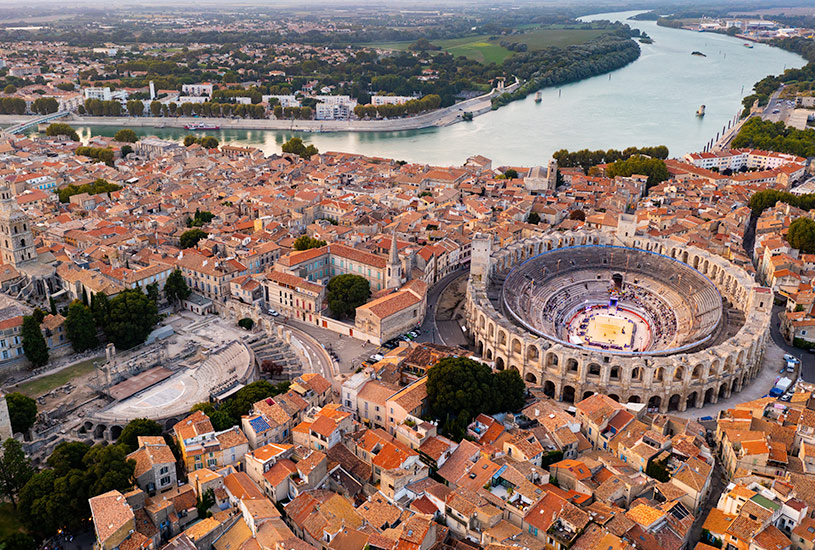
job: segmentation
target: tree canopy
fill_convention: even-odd
[[[135,132],[135,131],[129,128],[124,128],[117,131],[114,135],[114,140],[120,142],[134,143],[138,141],[138,137]]]
[[[120,349],[128,349],[136,345],[143,343],[159,319],[156,304],[138,289],[129,289],[120,293],[110,301],[108,314],[103,328],[108,339]]]
[[[811,254],[815,253],[815,221],[806,217],[801,217],[791,221],[786,238],[789,244],[794,248],[799,249],[802,253]]]
[[[173,303],[179,302],[189,297],[191,292],[180,270],[175,268],[168,277],[165,283],[164,291],[166,299]]]
[[[786,125],[783,121],[773,122],[756,117],[745,122],[732,142],[730,147],[737,148],[756,148],[792,154],[804,157],[815,156],[815,129],[811,128],[801,130]]]
[[[327,245],[326,241],[314,238],[307,235],[302,235],[296,239],[293,245],[294,250],[300,251],[314,248],[318,248]]]
[[[302,138],[297,137],[293,137],[281,146],[283,152],[297,155],[304,159],[308,159],[312,156],[318,153],[318,149],[312,144],[306,146],[303,142]]]
[[[19,492],[33,475],[33,471],[19,441],[13,438],[7,438],[2,445],[2,455],[0,455],[0,494],[8,498],[16,508],[17,496]]]
[[[356,308],[366,303],[371,294],[370,285],[369,281],[362,276],[351,274],[341,274],[330,279],[327,286],[327,292],[326,297],[329,308],[336,315],[342,317],[353,317],[355,313]]]
[[[188,248],[195,247],[200,240],[204,239],[208,236],[207,232],[198,228],[194,228],[186,231],[181,234],[179,240],[181,248]]]
[[[35,423],[38,411],[36,400],[18,392],[13,392],[6,395],[6,400],[8,408],[12,430],[15,433],[23,433],[28,431]]]
[[[84,193],[91,195],[102,193],[108,193],[120,190],[121,186],[110,183],[104,179],[99,178],[91,183],[78,186],[73,184],[67,186],[62,188],[57,191],[60,202],[65,203],[69,202],[70,197],[77,194]],[[78,151],[83,148],[76,149]],[[110,151],[108,148],[104,150]],[[112,150],[111,152],[111,160],[112,158]],[[90,148],[84,148],[85,149],[92,149]]]
[[[665,162],[661,159],[657,158],[652,158],[641,155],[636,155],[624,160],[618,160],[606,169],[606,175],[612,178],[619,176],[628,177],[634,175],[643,175],[648,176],[647,187],[651,187],[670,178]]]
[[[525,384],[516,370],[511,369],[494,373],[488,365],[468,358],[460,357],[442,359],[428,370],[427,391],[430,414],[441,422],[442,430],[454,437],[461,438],[474,417],[481,413],[491,414],[500,412],[515,411],[521,408],[524,403]]]
[[[75,300],[69,305],[65,322],[65,326],[66,334],[76,352],[82,352],[94,348],[98,346],[97,330],[93,315],[89,307],[85,306],[80,300]]]
[[[22,328],[22,342],[25,355],[34,366],[39,367],[44,365],[48,362],[49,356],[49,351],[38,321],[32,316],[24,316]]]
[[[54,137],[55,136],[65,136],[69,137],[72,141],[79,141],[79,137],[77,133],[74,128],[69,125],[65,123],[60,123],[58,122],[50,124],[46,130],[46,135]]]
[[[130,453],[138,449],[138,436],[162,436],[162,426],[153,420],[144,418],[137,418],[130,421],[124,428],[117,439],[117,443],[126,446]]]

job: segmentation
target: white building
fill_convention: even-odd
[[[268,104],[273,99],[277,99],[277,100],[281,107],[285,108],[290,107],[300,107],[301,105],[300,101],[293,95],[263,95],[262,100]]]
[[[204,96],[211,97],[213,92],[213,84],[203,84],[184,84],[182,87],[182,93],[188,96]]]
[[[375,95],[371,97],[371,104],[375,106],[385,105],[386,104],[401,105],[416,98],[409,96],[401,96]]]
[[[351,99],[349,95],[318,95],[313,97],[320,103],[328,104],[333,105],[338,104],[355,106],[357,104],[356,100]]]
[[[209,98],[205,96],[195,96],[183,95],[178,97],[176,102],[179,104],[189,103],[196,104],[200,104],[208,101]]]
[[[105,101],[110,101],[112,98],[111,89],[108,87],[87,87],[83,89],[83,91],[85,100],[94,99]]]

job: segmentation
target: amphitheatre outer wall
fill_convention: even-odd
[[[621,402],[645,403],[650,410],[664,412],[704,406],[739,391],[758,374],[766,345],[772,313],[773,295],[771,290],[756,283],[746,271],[713,254],[669,240],[638,236],[626,237],[605,233],[581,231],[577,232],[553,232],[540,237],[525,239],[493,252],[491,235],[478,235],[473,239],[470,277],[467,285],[466,316],[467,329],[478,353],[498,370],[515,368],[528,383],[542,387],[546,394],[561,401],[575,402],[596,392],[604,393]],[[552,339],[536,335],[514,322],[489,299],[488,290],[491,279],[499,279],[523,261],[551,250],[580,245],[609,245],[636,248],[664,255],[686,264],[707,277],[733,309],[743,315],[744,321],[733,335],[692,351],[663,355],[618,354],[564,344]]]

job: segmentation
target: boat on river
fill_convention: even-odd
[[[200,123],[194,123],[190,124],[183,125],[186,130],[200,130],[198,131],[207,130],[219,130],[220,126],[212,124]]]
[[[540,103],[542,100],[542,92],[540,91],[538,91],[535,96],[535,100],[534,98],[535,103]]]
[[[697,116],[702,117],[705,115],[705,105],[703,104],[697,109],[696,114]]]

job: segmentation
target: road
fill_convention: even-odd
[[[465,276],[469,273],[469,267],[457,269],[443,278],[429,290],[427,298],[427,309],[425,319],[421,326],[421,335],[415,340],[419,342],[427,342],[443,344],[452,337],[456,337],[445,324],[442,329],[439,325],[436,317],[438,304],[441,295],[451,283],[460,277]]]
[[[794,356],[801,360],[801,365],[800,378],[806,382],[815,382],[815,355],[799,348],[787,344],[780,332],[780,321],[777,315],[785,309],[781,306],[774,306],[773,311],[773,318],[771,324],[771,336],[775,344],[785,352]]]
[[[790,113],[793,109],[795,105],[790,105],[786,100],[780,99],[780,95],[784,88],[782,87],[771,95],[771,96],[766,107],[765,107],[762,115],[762,119],[774,122],[782,121],[786,121]]]

